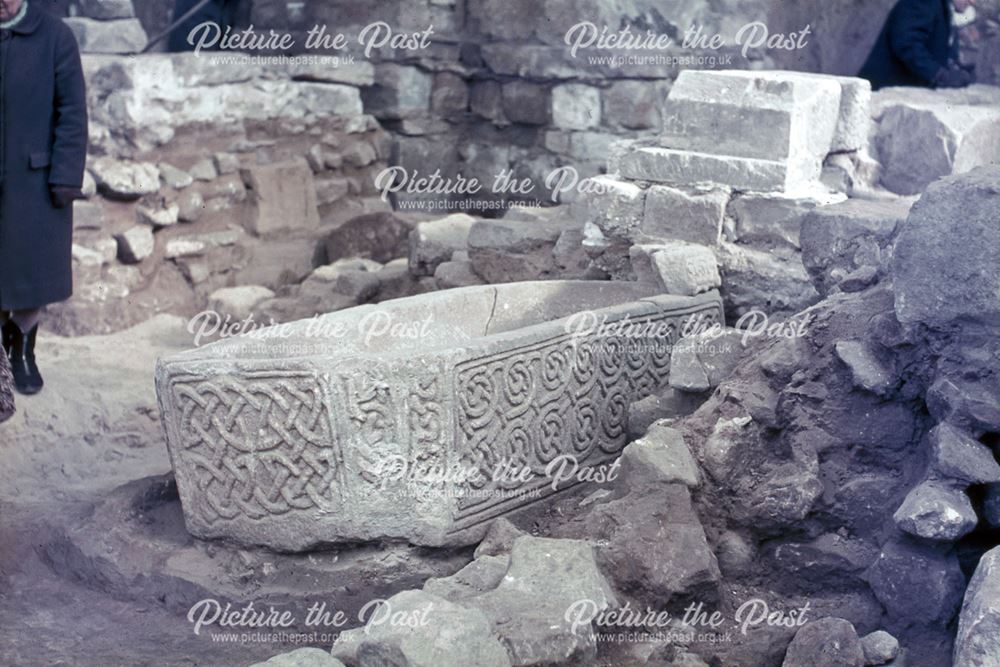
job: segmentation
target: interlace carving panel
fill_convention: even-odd
[[[459,502],[458,528],[467,527],[534,500],[530,493],[552,484],[545,468],[559,455],[573,455],[581,469],[612,460],[626,444],[627,405],[648,395],[668,382],[671,349],[687,319],[693,315],[704,321],[718,321],[718,310],[714,308],[692,313],[639,320],[663,325],[655,337],[632,338],[626,335],[564,335],[530,346],[510,350],[458,365],[456,388],[456,447],[460,461],[479,469],[478,486]],[[525,484],[514,477],[494,474],[498,466],[516,469],[529,468],[534,476]]]
[[[338,504],[344,486],[343,459],[321,384],[314,373],[281,370],[227,375],[206,379],[194,376],[177,376],[171,382],[175,406],[179,412],[178,429],[184,454],[181,460],[190,471],[204,501],[194,504],[193,510],[199,512],[209,524],[242,516],[254,519],[301,510],[332,508]]]

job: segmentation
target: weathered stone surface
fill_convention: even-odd
[[[650,426],[658,420],[668,418],[676,418],[693,413],[705,400],[702,396],[676,390],[669,387],[630,404],[629,409],[629,434],[633,437],[639,437],[645,434]]]
[[[902,195],[920,194],[930,183],[948,175],[966,172],[978,166],[995,163],[1000,155],[1000,113],[994,104],[975,104],[959,92],[956,100],[949,90],[942,95],[927,96],[926,92],[904,88],[892,88],[875,94],[877,125],[874,141],[882,166],[881,184],[888,189]]]
[[[177,168],[170,164],[165,162],[160,162],[157,166],[160,176],[168,187],[175,189],[182,189],[188,187],[194,182],[194,178],[187,172]]]
[[[116,236],[117,246],[117,256],[124,263],[130,264],[140,262],[152,254],[155,246],[154,233],[148,225],[135,226]]]
[[[290,230],[312,229],[319,226],[318,204],[312,172],[304,158],[288,162],[249,167],[242,170],[242,177],[250,198],[250,209],[245,225],[248,231],[259,236],[278,233]]]
[[[913,209],[896,242],[892,263],[895,280],[896,312],[900,322],[906,324],[923,323],[933,327],[945,326],[956,320],[965,319],[1000,325],[1000,273],[982,269],[1000,265],[1000,170],[1000,166],[978,167],[969,173],[943,179],[929,186]]]
[[[514,665],[541,665],[568,662],[572,664],[587,664],[596,655],[596,640],[590,623],[575,628],[566,611],[581,600],[591,601],[595,610],[600,611],[619,606],[614,593],[597,566],[593,547],[585,542],[523,536],[515,540],[510,557],[510,567],[498,586],[493,590],[468,600],[467,604],[482,609],[491,620]]]
[[[487,592],[496,588],[502,581],[508,570],[510,563],[509,555],[492,556],[484,555],[476,559],[460,571],[449,577],[429,579],[424,586],[423,591],[459,604],[464,600]]]
[[[648,129],[657,127],[660,121],[660,110],[665,96],[662,88],[651,84],[647,81],[616,81],[603,91],[602,110],[605,122],[614,126],[630,129]]]
[[[719,332],[708,332],[682,338],[674,347],[671,359],[671,369],[670,386],[678,390],[692,392],[704,392],[717,386],[732,373],[736,366],[743,358],[746,348],[743,332],[728,328]]]
[[[572,206],[576,217],[586,222],[596,225],[607,238],[634,240],[637,231],[643,223],[646,191],[634,184],[625,182],[611,176],[602,175],[589,179],[592,186],[587,188]]]
[[[437,284],[440,289],[447,289],[484,284],[484,280],[473,270],[473,264],[468,261],[448,261],[440,264],[435,271],[434,278]]]
[[[968,586],[962,607],[955,644],[953,663],[954,667],[977,667],[995,664],[1000,664],[1000,548],[994,548],[982,557]]]
[[[626,447],[622,455],[623,468],[627,471],[632,470],[641,471],[647,476],[665,483],[681,483],[689,487],[697,487],[700,483],[700,475],[698,467],[680,432],[664,424],[653,424],[646,434]]]
[[[364,627],[341,633],[332,649],[332,655],[350,664],[369,665],[398,665],[402,667],[466,667],[471,664],[486,667],[508,667],[512,664],[503,647],[493,634],[490,622],[481,611],[457,605],[437,596],[421,591],[405,591],[388,599],[383,613],[404,614],[403,618],[415,619],[412,623],[376,623],[374,619]]]
[[[135,14],[132,0],[81,0],[79,7],[83,16],[90,18],[101,20],[109,20],[116,19],[133,18]]]
[[[274,292],[262,286],[241,286],[239,287],[225,288],[217,290],[209,296],[209,309],[214,311],[224,318],[228,315],[234,321],[241,321],[247,318],[258,304],[275,296]]]
[[[231,338],[160,361],[157,385],[188,529],[200,537],[219,537],[295,551],[323,542],[400,538],[427,545],[470,544],[480,540],[490,519],[554,491],[542,460],[527,461],[534,475],[513,490],[506,479],[494,480],[494,457],[476,459],[475,451],[494,442],[491,428],[524,430],[527,452],[572,452],[581,467],[609,463],[627,443],[626,404],[667,384],[668,360],[664,347],[645,343],[642,364],[602,365],[615,382],[583,384],[571,366],[546,381],[553,407],[572,412],[578,396],[609,407],[594,416],[600,426],[582,451],[576,439],[589,422],[560,420],[558,429],[529,427],[514,407],[521,401],[520,380],[494,370],[522,360],[537,374],[550,367],[541,360],[575,348],[573,359],[583,360],[580,349],[625,341],[625,335],[576,327],[560,319],[585,310],[613,322],[628,316],[631,322],[663,321],[680,330],[694,317],[710,324],[721,320],[719,297],[713,293],[694,298],[661,296],[637,283],[547,281],[457,289],[333,313],[319,321],[305,320],[286,326],[280,337],[255,340],[251,347]],[[487,480],[474,495],[462,493],[473,484],[427,479],[427,473],[458,455]],[[260,398],[257,404],[238,403],[243,419],[213,422],[208,432],[190,420],[212,420],[207,411],[232,408],[246,391]],[[275,492],[285,500],[277,506],[238,502],[242,499]],[[284,410],[302,420],[277,432],[269,427]],[[206,461],[226,461],[226,468],[211,467],[214,483],[200,485]],[[270,452],[264,461],[248,459],[229,442],[239,442],[252,452]],[[203,404],[196,397],[207,392],[221,400]],[[305,350],[290,359],[285,349]],[[284,467],[279,461],[291,461],[296,474]],[[247,476],[231,477],[242,466]],[[406,405],[398,415],[392,405]],[[436,414],[429,422],[418,415]]]
[[[411,273],[416,276],[432,276],[440,263],[450,260],[454,252],[467,250],[470,231],[477,220],[461,212],[436,220],[419,223],[411,232],[409,238],[409,264]]]
[[[840,112],[841,88],[837,82],[827,78],[777,71],[719,71],[690,69],[682,71],[673,85],[666,104],[664,127],[659,140],[664,148],[763,161],[776,161],[787,165],[787,177],[792,181],[808,182],[819,178],[823,160],[830,151]],[[740,183],[719,181],[737,187]]]
[[[352,218],[329,233],[325,243],[328,262],[347,257],[367,257],[380,262],[387,262],[407,255],[409,248],[409,235],[418,222],[414,217],[392,212],[378,212]]]
[[[1000,388],[997,381],[989,378],[977,378],[939,377],[927,391],[927,404],[932,416],[940,422],[947,422],[968,430],[988,432],[1000,430]]]
[[[483,539],[477,547],[473,556],[478,559],[483,556],[492,556],[509,555],[516,539],[525,534],[517,528],[508,520],[504,518],[499,518],[492,521]]]
[[[840,107],[836,126],[830,150],[836,152],[859,151],[868,145],[871,123],[871,110],[872,94],[871,85],[868,80],[854,77],[831,76],[841,87]],[[819,77],[828,75],[811,75]]]
[[[583,84],[569,83],[556,86],[552,89],[552,123],[559,128],[569,130],[585,130],[598,126],[601,121],[601,97],[599,89]]]
[[[893,516],[898,527],[905,532],[930,540],[943,541],[954,541],[973,530],[977,523],[977,518],[968,497],[965,493],[934,482],[924,482],[911,491]]]
[[[845,363],[851,372],[855,386],[880,395],[885,395],[896,385],[897,381],[893,370],[887,366],[867,344],[861,341],[838,341],[834,348],[838,358]]]
[[[502,90],[502,104],[505,117],[515,123],[521,123],[531,125],[547,125],[551,118],[550,105],[551,94],[548,88],[542,85],[523,81],[514,81],[503,85]]]
[[[878,630],[867,635],[861,638],[861,643],[864,655],[866,665],[882,665],[888,663],[896,658],[899,653],[900,647],[898,640],[886,631],[882,630]]]
[[[159,170],[153,165],[148,163],[124,162],[106,157],[102,157],[94,160],[91,166],[91,171],[97,184],[98,190],[109,197],[129,200],[157,192],[159,188]]]
[[[256,663],[250,667],[344,667],[344,663],[334,657],[327,651],[316,648],[306,647],[275,656],[264,662]]]
[[[479,220],[471,227],[468,238],[468,253],[473,269],[482,279],[491,284],[527,280],[582,277],[583,269],[573,263],[573,258],[562,262],[557,255],[557,244],[566,232],[579,231],[582,225],[572,215],[566,215],[564,209],[551,209],[557,213],[540,215],[528,220],[507,216],[499,220]]]
[[[694,295],[717,288],[722,284],[715,256],[710,249],[703,246],[678,242],[658,245],[648,244],[631,246],[630,253],[633,268],[639,281],[656,286],[665,294]]]
[[[890,542],[883,546],[881,553],[868,571],[866,576],[872,590],[891,618],[928,623],[946,623],[954,616],[961,602],[961,593],[965,580],[955,554],[945,555],[929,547],[903,542]]]
[[[448,72],[442,72],[435,75],[431,92],[431,108],[438,114],[463,113],[469,106],[469,89],[464,79],[458,75]]]
[[[802,263],[801,255],[788,248],[780,247],[769,250],[759,250],[749,246],[723,242],[718,249],[719,268],[722,278],[722,290],[726,303],[727,311],[739,316],[755,310],[767,312],[771,317],[781,314],[790,315],[800,312],[818,301],[819,297]]]
[[[769,249],[773,244],[784,244],[794,248],[800,248],[800,232],[804,214],[813,209],[841,202],[846,198],[842,195],[825,194],[818,191],[795,195],[763,194],[748,193],[735,196],[728,203],[726,212],[734,223],[732,229],[726,229],[727,240]]]
[[[898,229],[902,229],[910,210],[911,200],[877,201],[852,199],[841,203],[812,209],[802,218],[800,237],[802,260],[819,293],[826,295],[860,269],[867,267],[876,269],[880,275],[884,272],[888,249]]]
[[[815,667],[821,665],[828,667],[862,667],[866,664],[863,649],[853,625],[848,621],[838,618],[824,618],[804,625],[797,631],[786,653],[782,667]]]
[[[930,431],[928,438],[932,448],[932,468],[935,473],[945,479],[969,485],[974,484],[1000,483],[1000,467],[991,449],[957,428],[949,424],[939,424]]]
[[[171,226],[179,222],[180,208],[178,204],[174,203],[170,203],[163,207],[151,208],[153,207],[139,206],[136,210],[138,220],[142,223],[158,230],[162,228]]]
[[[633,180],[661,183],[678,186],[715,185],[727,186],[736,190],[765,192],[782,191],[802,182],[790,173],[786,164],[779,161],[736,157],[647,146],[638,146],[620,155],[612,155],[609,161],[609,172]]]
[[[375,68],[375,85],[364,90],[363,99],[366,111],[379,118],[400,119],[429,112],[433,79],[431,75],[417,67],[392,63],[380,63]]]
[[[80,17],[63,19],[70,26],[78,42],[81,53],[106,54],[138,54],[147,44],[147,35],[138,19],[130,18],[103,21]]]
[[[643,221],[640,230],[643,239],[658,240],[677,240],[713,246],[719,242],[722,230],[726,207],[729,197],[724,190],[712,190],[707,192],[685,191],[663,186],[652,186],[646,193]]]

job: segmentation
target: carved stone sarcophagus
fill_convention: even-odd
[[[683,332],[722,322],[722,304],[716,292],[694,297],[656,296],[637,283],[552,281],[462,288],[360,307],[226,339],[159,361],[156,375],[157,391],[171,459],[189,532],[201,538],[221,538],[283,550],[301,550],[324,544],[396,538],[423,545],[470,544],[480,539],[488,520],[593,477],[583,473],[614,462],[626,442],[627,405],[667,383],[671,348]]]

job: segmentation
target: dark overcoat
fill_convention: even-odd
[[[88,133],[85,85],[77,43],[68,25],[38,6],[37,0],[29,0],[27,13],[0,47],[0,158],[0,310],[30,309],[67,299],[72,293],[71,253],[72,241],[72,205],[58,209],[51,200],[50,186],[81,187],[85,165]]]
[[[890,86],[907,86],[930,87],[939,69],[947,65],[950,59],[957,59],[957,43],[952,38],[952,24],[950,0],[900,0],[891,11],[869,56],[858,76],[869,80],[874,90]]]

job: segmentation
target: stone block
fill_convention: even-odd
[[[634,130],[653,129],[660,125],[660,111],[666,96],[662,88],[647,81],[616,81],[602,91],[602,109],[603,123],[610,126]]]
[[[118,258],[123,262],[128,264],[140,262],[152,254],[155,246],[154,233],[148,225],[135,226],[116,236]]]
[[[640,229],[642,240],[678,240],[710,246],[717,245],[720,241],[727,202],[730,196],[724,190],[713,190],[706,192],[686,191],[664,186],[652,186],[647,191],[642,225]]]
[[[717,288],[722,284],[715,256],[709,248],[697,245],[677,242],[666,244],[643,244],[631,246],[630,253],[632,266],[638,280],[647,284],[654,285],[664,293],[680,295],[694,295]]]
[[[565,268],[557,262],[556,245],[565,232],[578,229],[582,226],[571,216],[557,213],[530,220],[519,220],[508,217],[498,220],[480,220],[473,225],[468,235],[468,255],[475,273],[488,283],[500,283],[543,279],[579,277],[579,273],[573,275],[572,267]]]
[[[116,19],[126,19],[135,17],[133,2],[132,0],[80,0],[79,7],[82,16],[98,20],[104,21]]]
[[[502,85],[502,102],[505,117],[512,122],[530,125],[547,125],[550,121],[551,93],[546,86],[525,81],[514,81]]]
[[[959,620],[958,629],[954,647],[953,667],[977,667],[985,665],[1000,664],[1000,548],[995,548],[982,556],[966,591]]]
[[[733,222],[733,228],[726,232],[727,240],[766,249],[778,244],[799,248],[802,219],[806,213],[818,207],[840,203],[846,200],[845,195],[825,193],[818,189],[814,192],[794,194],[761,194],[747,193],[736,196],[728,203],[726,212]]]
[[[119,161],[109,157],[99,157],[92,162],[90,170],[94,177],[99,191],[106,196],[113,199],[132,200],[157,192],[160,186],[159,180],[160,174],[155,165],[148,163]]]
[[[418,217],[392,212],[378,212],[355,217],[338,226],[329,233],[325,241],[327,260],[331,262],[348,257],[365,257],[381,262],[387,262],[407,255],[409,251],[409,235],[418,223]]]
[[[409,236],[409,264],[411,273],[416,276],[432,276],[440,263],[450,261],[454,252],[467,250],[470,230],[477,220],[468,215],[459,213],[437,220],[418,223]]]
[[[905,619],[909,622],[934,623],[946,624],[953,618],[961,603],[961,592],[965,585],[965,579],[956,556],[951,552],[945,554],[932,547],[906,542],[887,542],[878,557],[866,573],[866,578],[874,594],[885,608],[889,619]]]
[[[433,77],[418,67],[391,63],[379,63],[375,69],[375,85],[363,91],[362,98],[365,110],[378,118],[387,119],[399,119],[428,113],[430,109]]]
[[[952,542],[971,532],[977,524],[976,514],[967,495],[963,492],[935,482],[924,482],[913,489],[906,497],[903,503],[892,516],[898,527],[905,532],[928,540]]]
[[[449,72],[442,72],[435,75],[432,86],[430,102],[432,110],[438,114],[464,113],[469,105],[469,88],[464,79],[456,74]]]
[[[825,665],[841,667],[865,667],[865,654],[854,626],[847,620],[829,617],[807,623],[798,630],[787,650],[782,667],[815,667],[819,665]]]
[[[627,474],[640,471],[658,482],[667,483],[680,483],[690,487],[697,487],[700,483],[700,474],[697,464],[685,442],[682,434],[677,430],[662,424],[653,424],[645,435],[627,446],[622,455],[623,467]]]
[[[588,180],[588,184],[572,207],[577,219],[595,225],[607,238],[629,240],[637,239],[638,231],[644,221],[646,191],[633,183],[626,182],[611,176],[601,175]]]
[[[620,155],[613,155],[609,162],[609,172],[619,175],[627,179],[679,186],[726,186],[739,191],[774,192],[793,188],[803,182],[788,167],[787,163],[780,161],[735,157],[654,147],[640,147]]]
[[[254,166],[242,169],[241,174],[250,199],[250,205],[245,222],[246,229],[257,236],[261,236],[293,230],[309,230],[319,226],[318,204],[312,171],[304,159],[298,159],[289,162]]]
[[[91,18],[71,17],[64,20],[72,30],[77,40],[81,53],[90,54],[137,54],[147,45],[147,36],[139,20],[135,18],[129,18],[114,20],[95,20]]]
[[[823,161],[831,148],[840,113],[841,85],[830,78],[778,71],[692,70],[683,70],[671,88],[664,110],[664,125],[659,141],[664,148],[760,160],[784,162],[789,165],[789,173],[804,181],[818,179]]]
[[[722,313],[717,293],[691,298],[663,296],[640,284],[575,281],[547,281],[461,288],[360,307],[286,325],[280,335],[247,341],[232,338],[160,360],[157,370],[157,391],[187,527],[198,538],[222,538],[284,550],[305,550],[321,543],[400,539],[423,545],[476,544],[492,519],[554,493],[549,464],[556,456],[572,454],[582,468],[611,464],[627,443],[627,405],[668,384],[669,346],[638,344],[643,354],[626,357],[614,351],[637,340],[589,326],[589,314],[612,323],[624,320],[639,326],[680,330],[694,321],[720,322]],[[510,463],[531,473],[518,485],[494,473],[497,462],[516,450],[526,454]],[[443,480],[433,472],[449,468],[454,461],[463,461],[464,474]],[[577,482],[575,478],[561,480],[560,489]]]
[[[263,286],[248,285],[236,287],[218,289],[210,295],[208,307],[224,318],[228,316],[234,321],[244,321],[260,303],[275,296],[274,292]]]
[[[584,130],[596,127],[601,123],[601,97],[599,89],[585,84],[569,83],[555,86],[552,90],[552,123],[558,128],[566,130]]]
[[[932,327],[941,327],[958,320],[969,320],[1000,326],[1000,274],[991,268],[1000,265],[1000,165],[976,168],[970,173],[945,178],[931,185],[913,208],[895,243],[892,265],[895,287],[895,310],[900,323],[909,324],[920,322]]]
[[[944,479],[964,485],[993,484],[1000,483],[1000,467],[991,449],[972,437],[967,433],[945,422],[934,427],[928,435],[932,453],[931,463],[933,472]]]

